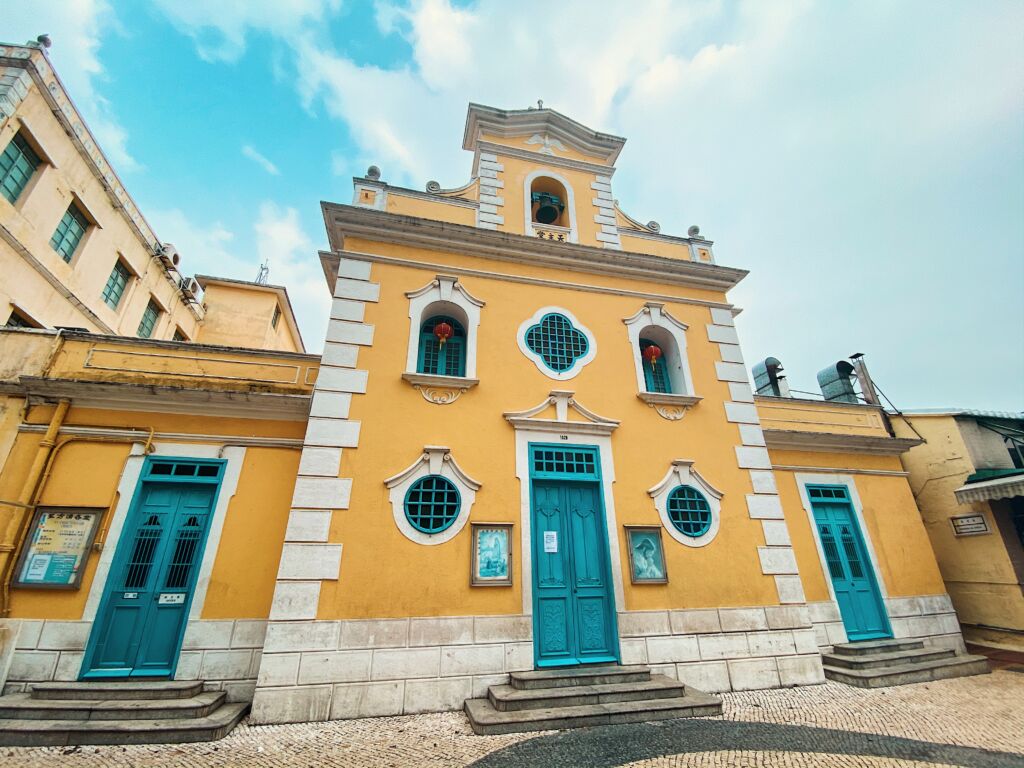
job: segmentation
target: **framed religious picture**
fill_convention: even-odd
[[[472,563],[471,586],[512,586],[512,533],[513,525],[509,523],[471,523],[472,535]]]
[[[632,584],[663,584],[668,582],[662,539],[662,528],[658,526],[625,526]]]
[[[16,586],[58,589],[78,589],[92,546],[98,522],[106,509],[63,507],[37,507],[31,520],[28,539],[16,566],[14,582]]]

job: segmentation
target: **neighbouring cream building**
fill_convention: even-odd
[[[854,391],[861,369],[842,360],[818,375],[825,401],[791,398],[777,359],[756,364],[752,388],[728,294],[747,271],[719,263],[712,243],[694,227],[683,237],[626,214],[612,193],[622,138],[592,130],[551,109],[502,110],[470,104],[462,147],[473,155],[472,178],[456,190],[428,182],[424,191],[390,185],[375,166],[355,181],[352,203],[322,203],[328,246],[319,256],[333,301],[322,356],[304,354],[292,318],[273,319],[286,297],[275,288],[198,276],[208,301],[204,314],[186,296],[130,214],[103,207],[106,193],[93,175],[69,193],[111,230],[125,226],[121,247],[139,255],[133,313],[116,336],[112,317],[45,302],[12,297],[13,310],[62,312],[84,331],[8,328],[0,331],[0,673],[14,698],[46,682],[172,680],[224,714],[211,739],[251,709],[253,722],[274,724],[467,708],[475,728],[510,728],[491,703],[517,695],[508,685],[579,673],[646,680],[664,699],[623,704],[632,719],[678,716],[721,705],[707,693],[821,683],[826,675],[857,684],[907,682],[871,673],[844,655],[895,648],[932,664],[920,680],[984,670],[969,656],[900,457],[920,438],[893,434],[884,410]],[[36,172],[18,197],[26,207],[47,182],[90,155],[47,138],[45,126],[71,108],[43,97],[54,77],[41,50],[5,47],[0,60],[23,87],[23,115],[5,116],[0,140],[45,148],[58,165]],[[153,293],[163,291],[164,332],[143,339],[131,327]],[[8,206],[0,218],[21,243],[45,228]],[[98,228],[73,253],[114,259]],[[57,283],[99,278],[73,276],[47,253]],[[189,341],[173,340],[172,317]],[[66,325],[56,313],[39,325]]]
[[[206,278],[187,278],[179,269],[180,258],[173,246],[158,239],[91,134],[40,45],[13,46],[0,44],[0,273],[0,324],[10,327],[71,328],[105,334],[304,352],[287,294],[284,288]],[[238,323],[225,322],[224,316],[240,318]],[[203,290],[210,283],[216,288],[204,296]]]
[[[893,420],[899,434],[911,436],[919,435],[927,441],[904,454],[903,461],[948,591],[968,641],[1024,650],[1024,413],[969,410],[906,411],[902,417]]]

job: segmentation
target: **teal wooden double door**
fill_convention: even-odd
[[[573,448],[546,449],[541,445],[535,449],[531,513],[535,663],[540,667],[614,662],[618,660],[618,644],[607,532],[596,455]],[[567,453],[578,458],[587,455],[589,459],[578,461],[572,458],[567,462],[559,458]],[[545,453],[554,457],[553,462],[542,460]],[[565,472],[569,470],[584,468],[589,472]],[[557,468],[545,472],[544,466]]]
[[[811,503],[818,535],[824,554],[831,581],[848,639],[854,641],[891,637],[891,630],[872,565],[867,553],[863,538],[855,517],[847,488],[843,486],[808,486],[807,490]]]
[[[90,640],[81,678],[169,677],[174,673],[221,474],[220,463],[149,460],[120,538]]]

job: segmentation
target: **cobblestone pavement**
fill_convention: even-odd
[[[880,768],[950,765],[1021,768],[1024,764],[1024,675],[1001,670],[990,675],[871,691],[831,683],[796,689],[725,694],[724,716],[555,732],[489,737],[474,736],[461,712],[311,724],[252,727],[244,723],[220,742],[190,745],[60,748],[0,748],[0,766],[24,768],[231,767],[300,767],[449,768],[472,765],[482,768],[629,766],[633,768],[681,768],[685,766],[739,766],[751,768],[822,766]]]

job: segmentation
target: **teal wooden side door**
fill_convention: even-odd
[[[873,569],[856,520],[847,490],[844,486],[807,486],[814,515],[816,528],[825,556],[827,567],[849,641],[874,639],[891,637],[891,630]]]
[[[150,461],[121,535],[91,637],[81,678],[144,677],[171,677],[175,668],[218,487],[221,463]],[[196,477],[201,469],[206,476]],[[161,473],[169,467],[170,475]]]
[[[556,479],[535,479],[532,483],[532,541],[534,632],[535,658],[538,667],[616,662],[618,658],[618,645],[606,526],[599,481]],[[596,471],[596,456],[590,466]]]

